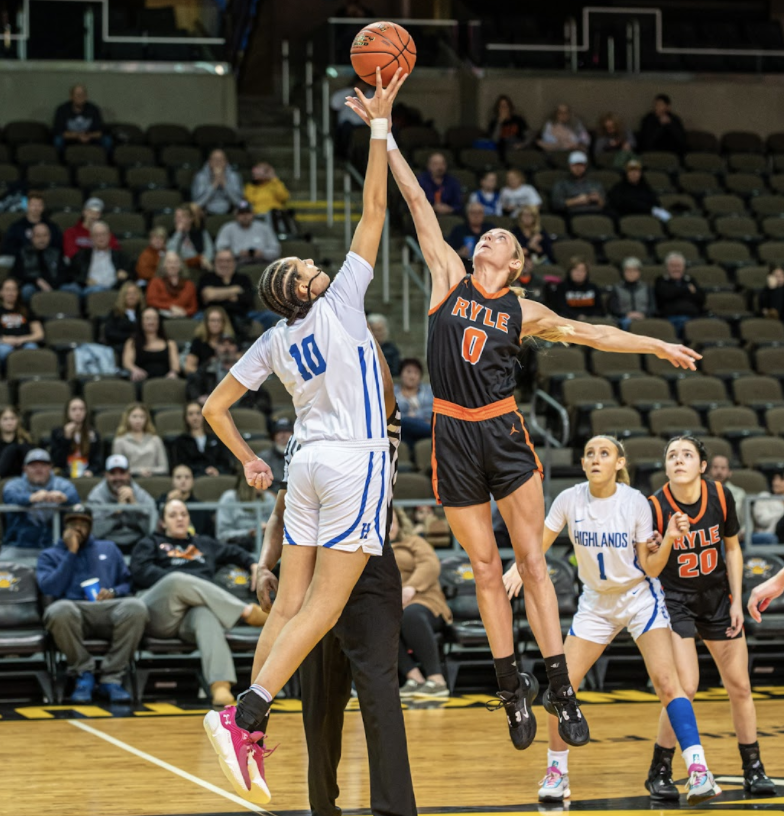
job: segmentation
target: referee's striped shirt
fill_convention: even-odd
[[[390,447],[390,462],[391,484],[393,489],[397,479],[398,471],[398,451],[401,439],[401,412],[396,401],[392,414],[387,419],[387,430]],[[287,444],[284,455],[284,472],[281,487],[287,489],[289,466],[294,455],[302,447],[293,435]],[[392,506],[393,490],[389,490],[388,506]]]

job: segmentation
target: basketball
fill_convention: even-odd
[[[381,70],[381,79],[384,87],[388,86],[399,66],[406,73],[412,73],[416,60],[417,53],[413,39],[406,29],[392,22],[377,22],[363,28],[354,39],[351,50],[351,60],[353,68],[359,77],[370,84],[375,84],[375,72],[378,66]]]

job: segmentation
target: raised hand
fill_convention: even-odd
[[[382,87],[381,70],[377,67],[376,74],[376,89],[375,94],[370,100],[356,87],[355,91],[359,102],[364,109],[369,119],[390,119],[393,104],[398,92],[408,75],[403,73],[400,67],[386,88]]]
[[[658,358],[668,360],[674,367],[695,370],[696,370],[696,361],[701,360],[703,356],[688,347],[679,344],[665,343],[660,351],[655,354]]]

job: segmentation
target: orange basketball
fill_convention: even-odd
[[[411,73],[415,65],[417,52],[413,39],[406,29],[392,22],[377,22],[363,28],[355,37],[351,50],[351,63],[358,76],[370,84],[374,86],[376,68],[380,67],[382,84],[386,87],[399,67],[406,73]]]

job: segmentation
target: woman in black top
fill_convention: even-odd
[[[759,293],[758,300],[758,308],[762,316],[780,320],[784,320],[784,270],[780,265],[776,264],[772,266],[770,273],[767,275],[766,288]]]
[[[506,95],[500,95],[495,102],[493,116],[488,129],[488,135],[497,145],[503,159],[507,151],[525,147],[530,140],[528,127],[525,119],[515,112],[513,103],[510,97]]]
[[[190,402],[184,407],[183,416],[185,431],[173,441],[171,462],[175,465],[187,465],[195,475],[217,476],[221,473],[229,474],[233,472],[233,459],[226,448],[209,429],[202,414],[201,405],[197,402]]]
[[[163,377],[176,378],[180,373],[179,357],[176,344],[167,338],[159,315],[156,309],[148,306],[142,313],[135,336],[125,342],[122,358],[123,367],[130,372],[130,377],[133,382],[140,382],[147,379]]]
[[[22,424],[21,416],[15,407],[5,406],[0,412],[0,479],[21,475],[24,457],[33,447],[31,437]]]
[[[554,295],[553,311],[560,315],[575,320],[584,320],[590,317],[599,317],[604,316],[605,312],[599,288],[590,281],[588,264],[582,257],[576,257],[571,259],[566,278],[556,287]]]
[[[62,476],[71,479],[98,475],[102,470],[103,461],[100,435],[92,428],[86,403],[81,397],[72,397],[66,404],[64,414],[64,426],[53,429],[50,447],[53,465],[60,470]]]
[[[190,467],[184,464],[173,466],[172,475],[172,488],[161,495],[156,502],[161,520],[159,524],[159,529],[163,529],[162,521],[164,508],[167,501],[177,499],[187,504],[199,502],[193,495],[194,474]],[[214,537],[214,511],[190,509],[191,528],[193,535]]]
[[[526,205],[521,208],[517,225],[510,231],[518,240],[522,248],[527,250],[534,265],[554,263],[551,237],[542,228],[539,208],[533,205]]]
[[[216,305],[207,307],[203,313],[203,318],[196,329],[186,359],[184,369],[186,375],[196,372],[200,366],[215,356],[219,339],[223,335],[235,336],[234,329],[224,308]]]
[[[36,349],[38,344],[44,340],[44,334],[41,324],[34,316],[29,308],[22,303],[18,282],[12,278],[7,278],[0,288],[0,366],[4,363],[9,354],[15,350],[23,348],[30,349]]]
[[[128,281],[120,288],[116,302],[104,325],[104,337],[107,344],[113,346],[117,352],[121,351],[126,341],[134,337],[139,327],[141,314],[145,307],[144,296],[141,289],[135,282]]]

